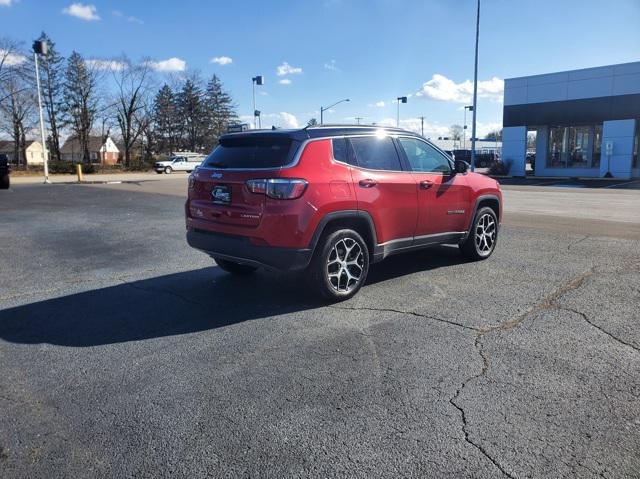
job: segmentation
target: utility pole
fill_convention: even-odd
[[[471,171],[474,171],[475,167],[475,155],[476,133],[477,102],[478,67],[478,56],[479,34],[480,6],[480,0],[477,0],[477,9],[476,32],[475,55],[474,80],[473,99],[473,107],[472,130],[472,137],[471,142],[472,146],[471,157]]]
[[[358,125],[360,125],[360,121],[364,119],[363,117],[355,117],[355,119]]]
[[[39,73],[38,54],[46,55],[48,51],[48,46],[46,42],[42,41],[35,41],[33,45],[34,56],[37,88],[38,98],[40,129],[42,143],[43,153],[44,181],[45,185],[50,183],[48,172],[48,155],[44,125],[41,94],[41,90]]]
[[[424,116],[420,116],[421,124],[421,136],[425,137],[424,136]]]

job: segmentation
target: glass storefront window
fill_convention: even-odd
[[[640,117],[636,121],[635,137],[634,141],[633,160],[633,168],[639,168],[640,166]]]
[[[549,143],[548,166],[559,168],[594,168],[599,167],[601,152],[602,130],[602,125],[588,125],[586,126],[554,126],[549,128]]]

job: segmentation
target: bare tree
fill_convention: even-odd
[[[140,121],[148,102],[152,72],[149,62],[134,65],[125,56],[117,61],[118,68],[112,71],[116,86],[116,95],[114,106],[124,148],[124,166],[130,166],[132,149],[135,143],[143,132],[144,127]]]
[[[459,141],[462,139],[463,127],[459,125],[455,124],[450,127],[449,134],[450,138],[455,141]]]
[[[2,87],[9,82],[13,84],[16,80],[16,75],[28,77],[27,70],[27,57],[23,52],[20,43],[7,38],[0,38],[0,104],[16,93],[9,88]]]
[[[14,143],[14,162],[26,164],[26,134],[35,124],[35,90],[31,75],[29,73],[29,63],[26,56],[21,52],[18,43],[1,38],[0,43],[0,130],[6,133]]]

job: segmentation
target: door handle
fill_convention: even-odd
[[[432,187],[434,183],[433,181],[429,180],[422,180],[424,181],[420,181],[420,188],[423,189],[428,189]]]
[[[359,186],[365,188],[369,188],[373,187],[377,185],[377,183],[375,180],[371,179],[364,179],[359,181]]]

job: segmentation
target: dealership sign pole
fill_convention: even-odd
[[[41,90],[39,73],[38,56],[39,54],[46,55],[48,50],[48,46],[46,42],[42,41],[35,41],[33,45],[36,79],[38,98],[39,115],[43,157],[44,181],[45,184],[50,183],[48,172],[48,154],[45,134],[44,127],[44,123],[42,107]]]
[[[471,171],[474,171],[475,167],[475,155],[476,133],[476,124],[477,102],[478,65],[478,54],[479,32],[480,4],[480,0],[477,0],[477,10],[476,33],[475,56],[474,81],[473,98],[473,108],[472,127],[471,150]]]

